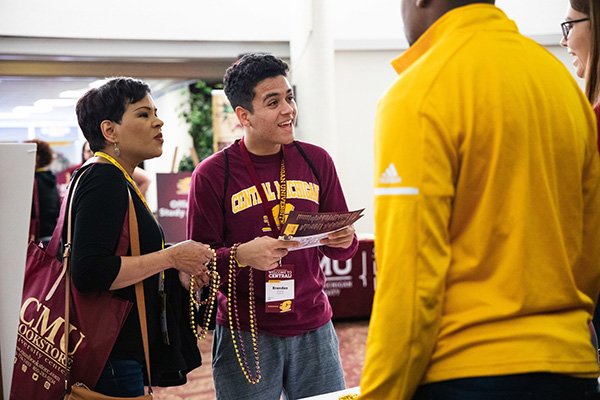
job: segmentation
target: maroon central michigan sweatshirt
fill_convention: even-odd
[[[217,251],[218,259],[217,268],[221,277],[221,286],[218,295],[217,324],[228,326],[227,301],[227,277],[230,247],[236,243],[244,243],[261,236],[278,236],[270,228],[263,206],[242,158],[238,141],[201,162],[196,168],[192,176],[188,207],[187,234],[188,238],[208,244]],[[298,142],[315,169],[315,174],[294,143],[284,146],[283,152],[267,156],[249,155],[268,198],[268,206],[277,220],[279,205],[280,167],[282,154],[284,158],[287,187],[287,212],[291,209],[308,212],[322,212],[347,211],[347,206],[332,159],[323,148],[303,142]],[[280,336],[295,336],[320,328],[332,318],[332,310],[324,290],[325,277],[319,263],[321,253],[333,259],[344,260],[351,258],[357,250],[358,243],[356,238],[348,249],[331,248],[323,246],[293,251],[283,258],[282,263],[294,265],[295,290],[294,311],[281,314],[265,313],[265,271],[253,270],[258,331]],[[249,268],[237,268],[237,301],[241,326],[243,330],[249,331],[248,315]]]

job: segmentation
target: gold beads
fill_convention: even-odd
[[[212,258],[207,266],[209,270],[209,276],[211,277],[209,285],[209,293],[208,298],[204,301],[199,301],[196,299],[195,280],[194,276],[190,275],[189,289],[190,297],[189,303],[190,313],[190,326],[196,338],[201,340],[205,338],[210,324],[210,318],[212,315],[217,294],[220,282],[220,277],[216,269],[217,261],[217,255],[215,250],[211,248],[212,252]],[[203,316],[204,324],[200,329],[200,332],[198,332],[195,320],[196,308],[202,305],[206,305],[205,311]]]
[[[253,269],[249,268],[249,318],[251,339],[254,356],[255,373],[252,375],[247,357],[243,338],[241,333],[239,317],[237,305],[236,286],[236,268],[238,265],[236,255],[239,244],[238,242],[231,247],[230,251],[228,277],[228,296],[227,307],[229,324],[234,348],[238,362],[246,379],[249,383],[254,385],[260,382],[261,377],[257,335],[258,337],[258,327],[256,319],[256,314],[253,275]],[[235,322],[236,327],[234,327],[234,318]]]

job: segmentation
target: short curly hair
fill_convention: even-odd
[[[76,112],[80,128],[83,134],[89,143],[90,149],[94,152],[99,151],[105,148],[107,144],[100,127],[102,121],[109,120],[120,124],[127,106],[143,99],[146,95],[151,93],[150,87],[144,81],[129,77],[118,77],[112,78],[100,87],[91,89],[82,96],[78,101],[76,107]]]
[[[249,53],[244,55],[230,66],[226,71],[223,79],[224,89],[226,95],[234,111],[239,105],[253,113],[252,101],[255,95],[255,88],[259,83],[265,79],[280,76],[287,77],[288,65],[282,60],[271,54],[265,53]]]
[[[52,162],[53,158],[53,151],[49,143],[39,139],[32,139],[24,142],[27,143],[32,143],[36,144],[37,148],[36,155],[36,168],[43,168],[47,166]]]

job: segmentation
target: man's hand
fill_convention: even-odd
[[[321,244],[329,247],[336,248],[348,248],[352,244],[354,237],[355,230],[352,225],[344,229],[334,232],[330,234],[325,238],[321,240]]]
[[[280,240],[267,236],[262,236],[245,243],[238,245],[236,257],[239,263],[243,265],[247,265],[260,270],[267,271],[277,267],[280,259],[288,254],[288,249],[299,246],[298,241],[286,241]]]

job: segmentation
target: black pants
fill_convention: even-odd
[[[420,386],[412,400],[587,400],[600,399],[600,395],[597,391],[598,381],[594,379],[577,378],[565,375],[545,373],[533,373],[527,374],[509,375],[460,379],[437,382]]]

